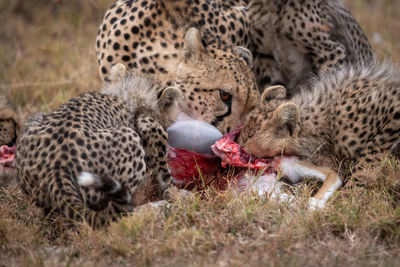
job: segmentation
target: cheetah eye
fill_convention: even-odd
[[[229,93],[222,90],[219,90],[220,97],[222,101],[226,103],[230,102],[230,101],[232,97],[233,96]]]

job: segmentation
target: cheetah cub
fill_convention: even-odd
[[[0,94],[0,146],[5,145],[11,146],[15,145],[20,134],[20,120],[18,116],[12,108],[8,101],[6,97]]]
[[[364,66],[347,66],[340,70],[320,76],[311,83],[310,88],[303,88],[300,94],[289,100],[285,100],[286,90],[281,85],[267,88],[261,98],[261,103],[247,118],[238,140],[245,150],[258,157],[271,157],[279,155],[295,155],[305,159],[309,158],[318,151],[327,156],[333,155],[340,160],[347,160],[355,162],[353,178],[360,183],[366,183],[373,173],[369,168],[371,163],[379,161],[382,154],[389,152],[398,155],[398,144],[400,140],[400,73],[397,68],[389,64],[380,64],[375,61]],[[336,190],[341,184],[337,178],[331,178],[324,181],[325,190]]]
[[[24,128],[16,154],[16,169],[21,188],[37,206],[43,208],[45,212],[55,211],[74,221],[85,220],[94,228],[105,225],[133,209],[132,196],[140,184],[144,183],[148,175],[158,187],[161,194],[168,192],[171,187],[171,177],[167,162],[167,135],[164,129],[169,126],[177,114],[176,108],[182,96],[181,91],[173,87],[161,90],[148,78],[128,72],[122,64],[117,64],[112,69],[112,82],[99,92],[86,93],[70,100],[48,115],[39,114],[29,119]]]

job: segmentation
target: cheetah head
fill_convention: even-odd
[[[149,112],[155,115],[164,128],[168,127],[175,121],[180,109],[179,108],[179,103],[182,102],[183,96],[182,92],[179,88],[171,86],[160,89],[160,85],[152,78],[137,71],[128,70],[122,63],[116,63],[110,70],[109,83],[102,89],[102,93],[114,95],[126,102],[132,113],[138,113]]]
[[[191,28],[186,32],[184,40],[184,48],[177,69],[175,85],[182,90],[185,99],[180,104],[182,111],[193,117],[210,123],[224,133],[234,130],[252,109],[258,104],[259,94],[254,75],[251,70],[252,60],[252,55],[246,48],[240,47],[236,47],[232,49],[227,49],[205,48],[202,43],[199,32],[195,28]]]
[[[259,158],[271,157],[283,154],[286,155],[299,155],[299,151],[297,151],[297,147],[299,147],[300,117],[299,107],[293,103],[285,103],[286,89],[281,86],[274,86],[266,89],[262,95],[260,105],[249,114],[238,138],[238,143],[242,145],[247,152]]]
[[[19,118],[12,108],[10,106],[5,96],[0,96],[0,145],[15,145],[20,134],[20,128],[21,124],[20,123]]]

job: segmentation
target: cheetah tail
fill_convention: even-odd
[[[108,177],[103,177],[93,173],[85,172],[81,172],[78,178],[78,184],[83,187],[90,187],[100,191],[107,195],[115,202],[121,205],[131,205],[132,201],[131,196],[128,190],[118,181],[112,178]]]

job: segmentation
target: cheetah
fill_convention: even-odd
[[[16,153],[16,171],[22,191],[30,198],[35,205],[43,209],[45,213],[55,212],[73,221],[86,221],[95,229],[118,219],[122,215],[132,210],[134,205],[132,199],[139,186],[146,182],[147,175],[151,177],[151,182],[157,185],[161,196],[167,194],[172,187],[170,171],[167,165],[167,137],[165,129],[174,120],[177,113],[177,104],[183,96],[180,90],[171,86],[161,91],[161,95],[157,101],[157,84],[147,77],[128,72],[122,64],[117,64],[111,69],[112,74],[110,78],[113,82],[103,88],[101,92],[89,92],[72,99],[47,115],[39,114],[29,119],[25,125]]]
[[[134,1],[120,0],[107,11],[99,28],[96,43],[96,50],[101,77],[106,81],[110,66],[119,62],[130,68],[151,74],[164,83],[176,84],[177,66],[185,59],[183,50],[185,32],[191,27],[197,28],[201,36],[201,43],[212,57],[218,50],[216,65],[220,63],[219,58],[224,55],[229,56],[234,47],[243,47],[235,50],[242,56],[254,73],[260,91],[268,85],[282,84],[287,87],[290,94],[295,93],[298,82],[307,80],[312,73],[324,72],[344,62],[356,62],[369,59],[373,53],[366,37],[361,28],[350,13],[339,0],[328,1],[318,0],[297,1],[259,0],[234,0],[230,1],[212,0],[144,0]],[[190,80],[186,79],[185,102],[196,108],[201,108],[207,95],[202,91],[194,91],[195,88],[200,89],[218,88],[221,84],[215,83],[213,88],[208,82],[213,80],[206,71],[194,86]],[[246,92],[247,89],[237,84],[234,72],[230,87]],[[211,105],[203,115],[216,118],[215,106]],[[223,104],[216,93],[211,96],[219,105]],[[208,69],[208,68],[198,61],[197,69]],[[249,62],[249,51],[244,50],[244,46],[252,53],[254,60]],[[213,72],[222,76],[232,72],[229,67],[226,73]],[[196,117],[207,120],[201,113]],[[180,80],[177,85],[182,85]]]
[[[0,98],[0,146],[5,145],[12,146],[16,144],[21,130],[21,126],[20,119],[9,103],[8,99],[2,95]]]
[[[135,1],[119,0],[106,11],[102,24],[100,25],[96,41],[96,52],[100,68],[100,74],[103,80],[107,81],[108,71],[113,64],[120,62],[131,68],[138,69],[143,72],[154,74],[163,82],[174,82],[176,74],[176,66],[183,60],[184,36],[188,29],[195,27],[201,34],[201,41],[205,48],[211,46],[213,50],[207,52],[215,55],[215,50],[225,50],[239,46],[247,47],[250,41],[247,28],[246,14],[240,6],[245,5],[246,1],[197,1],[177,0],[173,1],[161,0],[143,0]],[[221,21],[220,25],[214,21]]]
[[[324,74],[314,80],[309,87],[304,87],[300,94],[289,100],[286,99],[286,89],[281,86],[268,87],[261,97],[261,103],[247,118],[240,135],[238,141],[248,152],[260,158],[281,155],[295,155],[307,160],[318,151],[324,156],[334,156],[341,161],[355,163],[352,176],[356,184],[368,184],[369,179],[374,175],[371,164],[379,161],[384,154],[388,152],[398,156],[400,137],[400,73],[396,66],[386,63],[379,63],[376,61],[363,65],[354,66],[348,65],[339,70]],[[333,178],[325,180],[323,187],[328,191],[334,191],[342,185],[338,177],[332,176]]]
[[[238,123],[258,101],[259,95],[257,86],[251,68],[253,62],[251,52],[244,47],[250,40],[246,28],[245,11],[232,5],[242,4],[246,1],[189,1],[145,0],[133,1],[119,0],[105,14],[103,22],[100,26],[96,42],[96,52],[100,68],[100,74],[103,80],[107,82],[110,67],[116,63],[122,63],[131,69],[135,69],[152,76],[166,86],[172,85],[181,89],[184,95],[184,99],[181,103],[182,112],[186,113],[195,119],[200,119],[214,125],[222,132],[227,132],[231,129],[236,127]],[[215,26],[199,13],[212,13],[213,20],[221,20],[221,25]]]
[[[251,0],[248,6],[249,29],[253,47],[248,49],[254,54],[255,73],[260,89],[264,89],[266,85],[283,84],[287,89],[288,96],[294,95],[297,91],[297,85],[310,79],[312,75],[321,72],[327,72],[334,69],[338,66],[348,63],[357,64],[374,60],[374,53],[363,30],[347,8],[343,4],[341,0],[307,0],[303,1],[287,0]]]

